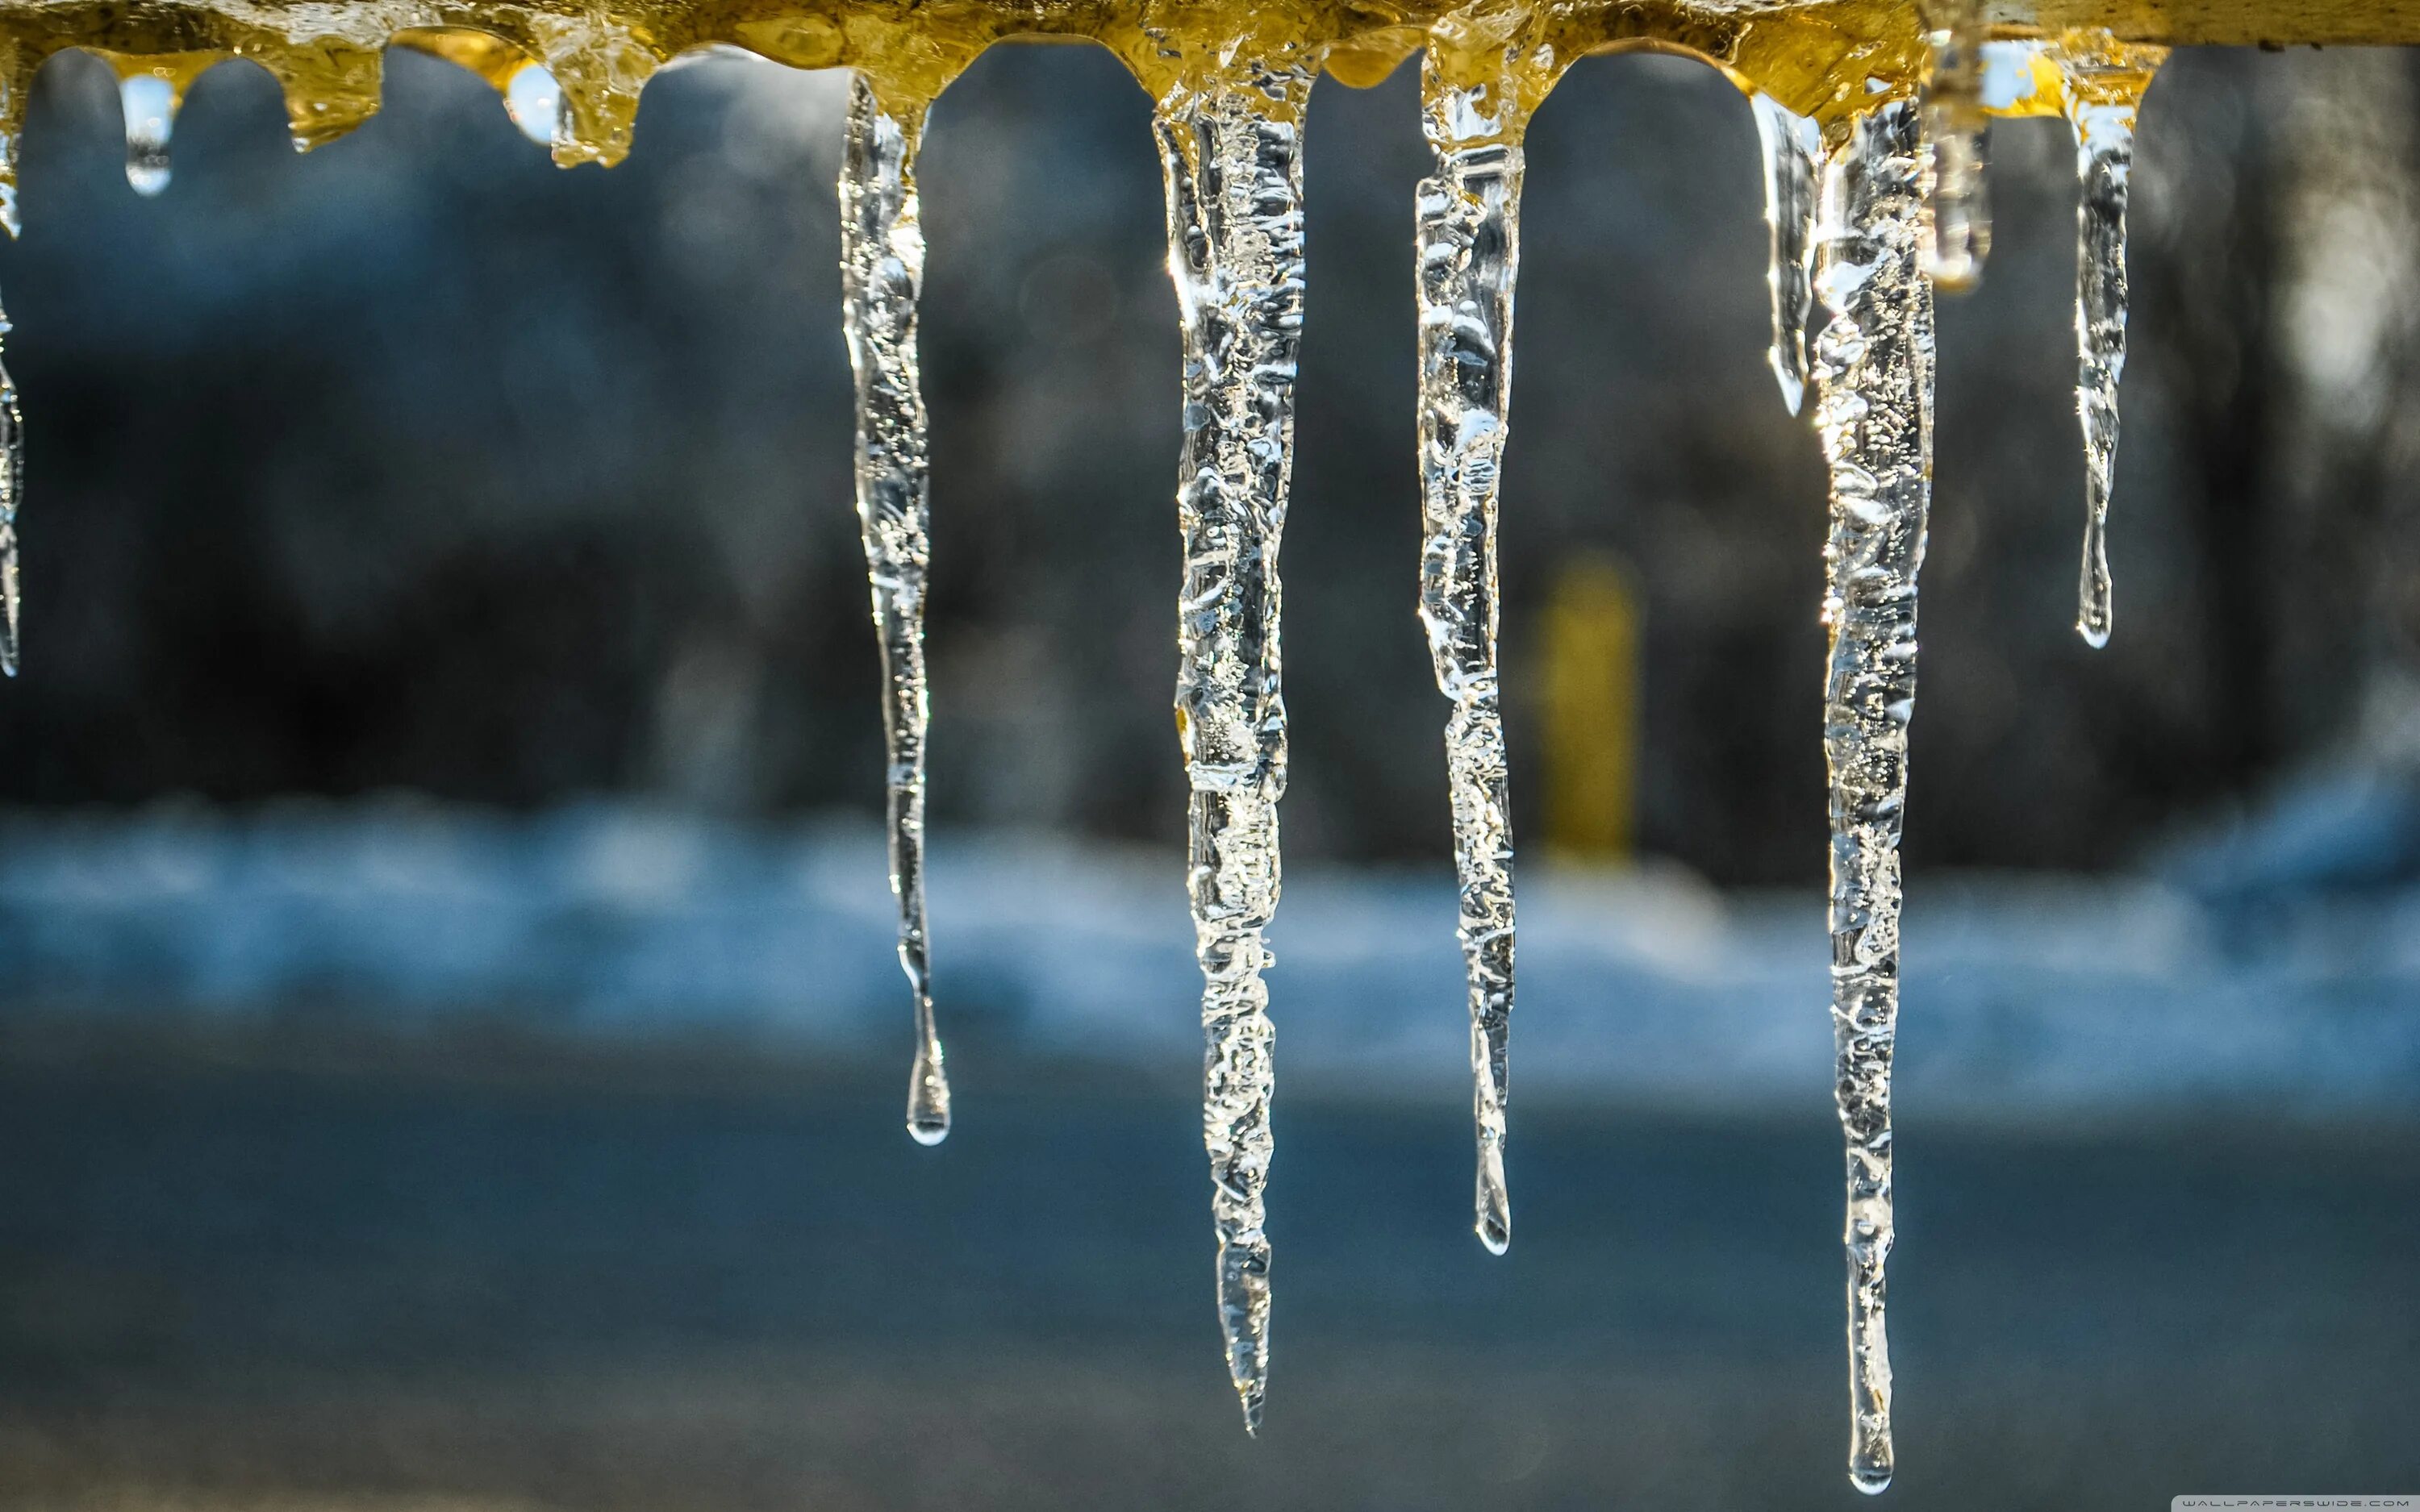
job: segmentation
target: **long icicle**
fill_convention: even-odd
[[[2086,515],[2079,584],[2078,633],[2094,648],[2106,645],[2113,628],[2114,594],[2107,552],[2106,532],[2119,425],[2118,396],[2127,343],[2127,217],[2134,128],[2140,100],[2165,50],[2128,47],[2105,40],[2064,43],[2052,54],[2061,70],[2066,116],[2076,141],[2079,193],[2075,325],[2078,347],[2077,403],[2086,464]]]
[[[1895,102],[1859,119],[1825,165],[1816,288],[1829,317],[1815,343],[1816,421],[1831,473],[1823,619],[1831,637],[1824,692],[1831,846],[1830,924],[1838,1106],[1847,1141],[1846,1241],[1853,1426],[1850,1475],[1860,1491],[1878,1492],[1893,1471],[1885,1268],[1894,1240],[1890,1081],[1898,1005],[1900,891],[1899,846],[1906,789],[1908,724],[1915,696],[1916,579],[1924,550],[1931,481],[1933,358],[1932,288],[1921,271],[1920,138],[1916,110]]]
[[[930,549],[927,431],[918,370],[917,318],[925,252],[912,163],[926,115],[925,101],[893,115],[862,73],[853,79],[839,189],[845,336],[856,382],[856,491],[881,662],[892,887],[899,904],[899,956],[913,996],[916,1041],[907,1113],[908,1131],[922,1145],[939,1144],[950,1130],[950,1094],[931,998],[924,882],[925,744],[929,709],[923,650],[923,618]]]
[[[1231,1373],[1249,1430],[1257,1431],[1267,1382],[1270,1252],[1263,1199],[1271,1154],[1272,1031],[1262,971],[1272,960],[1263,938],[1280,894],[1278,805],[1286,778],[1286,722],[1280,686],[1279,550],[1290,481],[1292,416],[1305,284],[1299,132],[1317,60],[1231,63],[1179,77],[1159,99],[1154,118],[1167,190],[1171,270],[1179,302],[1184,355],[1183,437],[1177,501],[1185,566],[1179,613],[1176,720],[1190,790],[1187,885],[1204,987],[1204,1137],[1212,1170],[1218,1308]]]
[[[1768,360],[1791,415],[1800,413],[1806,386],[1807,326],[1813,300],[1811,285],[1815,225],[1819,209],[1818,173],[1823,155],[1820,125],[1795,113],[1767,94],[1758,93],[1751,100],[1761,148],[1770,251],[1768,282],[1772,306],[1773,343]]]
[[[1417,292],[1419,318],[1419,463],[1424,535],[1419,605],[1439,688],[1453,703],[1445,740],[1460,900],[1459,936],[1466,964],[1477,1151],[1474,1228],[1487,1250],[1502,1255],[1511,1243],[1510,1206],[1505,1175],[1508,1034],[1513,997],[1514,915],[1506,745],[1499,706],[1497,518],[1511,385],[1524,111],[1508,47],[1480,49],[1491,66],[1466,81],[1447,55],[1432,49],[1423,65],[1423,124],[1436,166],[1417,191]]]
[[[0,673],[12,678],[19,673],[21,591],[17,516],[23,496],[24,470],[22,418],[16,388],[0,354]],[[0,227],[12,240],[20,234],[17,191],[20,137],[36,59],[29,58],[21,41],[0,39]],[[0,308],[0,347],[11,329],[4,309]]]
[[[20,619],[21,598],[17,515],[23,495],[24,471],[22,418],[15,383],[0,359],[0,673],[14,678],[20,671]],[[0,338],[12,331],[4,309],[0,310]]]

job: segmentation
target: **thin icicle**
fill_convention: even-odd
[[[1894,102],[1861,119],[1825,166],[1815,288],[1829,316],[1814,344],[1815,419],[1829,466],[1831,503],[1823,619],[1829,630],[1824,742],[1830,779],[1832,980],[1838,1113],[1847,1137],[1847,1254],[1853,1433],[1850,1466],[1853,1484],[1870,1494],[1886,1487],[1893,1470],[1884,1269],[1893,1242],[1890,1079],[1898,1004],[1900,890],[1899,846],[1906,790],[1907,730],[1915,694],[1916,579],[1924,550],[1931,477],[1933,352],[1931,286],[1921,271],[1920,141],[1916,110]]]
[[[1983,101],[1987,28],[1980,0],[1943,0],[1944,24],[1929,33],[1930,60],[1921,110],[1926,168],[1923,192],[1931,231],[1922,249],[1923,270],[1944,291],[1963,292],[1979,282],[1991,244],[1992,226],[1985,175],[1985,137],[1989,123]]]
[[[1768,95],[1758,93],[1751,98],[1763,160],[1766,215],[1770,238],[1769,283],[1774,335],[1768,360],[1792,416],[1800,413],[1807,379],[1807,326],[1812,305],[1811,284],[1816,220],[1819,211],[1818,173],[1823,155],[1821,127],[1813,119],[1797,115]]]
[[[1179,612],[1176,719],[1190,790],[1187,886],[1204,984],[1204,1138],[1212,1168],[1218,1309],[1231,1372],[1249,1431],[1261,1421],[1267,1369],[1270,1254],[1263,1199],[1271,1154],[1272,1032],[1263,971],[1272,959],[1263,938],[1280,895],[1278,805],[1286,779],[1286,721],[1280,685],[1279,552],[1290,479],[1293,402],[1305,289],[1299,130],[1317,62],[1278,62],[1232,61],[1178,78],[1158,100],[1154,117],[1167,190],[1171,271],[1179,301],[1184,357],[1183,437],[1177,502],[1185,567]]]
[[[22,417],[14,383],[0,359],[0,672],[14,678],[20,671],[20,568],[16,518],[23,492],[24,473]],[[0,310],[0,338],[12,331],[4,310]]]
[[[1510,67],[1475,85],[1453,82],[1432,53],[1423,65],[1423,119],[1436,171],[1419,185],[1416,249],[1420,354],[1419,457],[1424,535],[1419,604],[1439,687],[1453,703],[1446,741],[1471,1032],[1477,1154],[1475,1229],[1485,1247],[1500,1255],[1510,1244],[1510,1212],[1504,1168],[1508,1033],[1513,996],[1514,919],[1506,745],[1500,714],[1497,649],[1498,620],[1497,523],[1500,465],[1507,435],[1525,116]]]
[[[892,887],[899,904],[899,956],[912,992],[917,1042],[908,1103],[908,1130],[920,1144],[939,1144],[950,1131],[950,1096],[930,993],[923,858],[927,695],[923,650],[923,614],[930,546],[926,415],[919,382],[916,327],[925,250],[912,165],[926,114],[923,101],[903,115],[892,115],[864,76],[853,80],[839,189],[845,333],[856,381],[856,491],[881,662]]]
[[[18,198],[21,136],[38,56],[29,56],[25,43],[14,38],[0,38],[0,228],[12,239],[22,233]]]
[[[171,182],[170,143],[179,100],[178,87],[170,79],[147,71],[130,74],[120,79],[119,86],[126,142],[126,176],[132,188],[147,198],[162,193]]]
[[[2128,288],[2126,265],[2129,188],[2137,105],[2164,51],[2085,44],[2053,54],[2061,69],[2066,115],[2075,137],[2079,181],[2076,328],[2078,349],[2077,408],[2083,435],[2087,509],[2079,583],[2078,633],[2095,649],[2106,645],[2113,626],[2113,590],[2105,537],[2119,424],[2118,399],[2126,354]]]

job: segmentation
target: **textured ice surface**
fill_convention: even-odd
[[[1815,420],[1831,471],[1831,516],[1823,618],[1831,639],[1824,687],[1824,748],[1830,776],[1832,996],[1838,1112],[1847,1138],[1847,1243],[1853,1411],[1852,1483],[1869,1493],[1887,1486],[1893,1471],[1885,1271],[1893,1242],[1891,1079],[1900,992],[1900,832],[1906,801],[1908,724],[1915,696],[1916,575],[1923,559],[1931,471],[1931,417],[1934,369],[1931,287],[1922,270],[1921,147],[1916,110],[1894,104],[1862,118],[1826,164],[1815,286],[1827,318],[1814,343]]]
[[[1432,59],[1423,78],[1423,121],[1435,169],[1417,189],[1416,282],[1419,327],[1419,465],[1424,534],[1419,603],[1438,686],[1453,704],[1446,733],[1450,798],[1461,901],[1459,929],[1469,1002],[1477,1154],[1474,1228],[1488,1249],[1501,1254],[1510,1243],[1510,1205],[1505,1175],[1508,1034],[1513,997],[1514,933],[1510,804],[1497,653],[1499,614],[1496,519],[1510,400],[1523,123],[1509,65],[1499,77],[1470,85],[1447,80]]]
[[[1218,1309],[1230,1370],[1249,1428],[1258,1428],[1267,1371],[1270,1253],[1264,1197],[1272,1150],[1273,1031],[1263,971],[1272,961],[1264,938],[1280,895],[1278,805],[1286,782],[1286,722],[1281,689],[1280,550],[1290,483],[1293,409],[1305,281],[1300,129],[1315,69],[1308,65],[1223,64],[1180,78],[1156,106],[1169,220],[1169,267],[1176,288],[1184,352],[1182,442],[1177,500],[1184,573],[1178,606],[1176,724],[1190,792],[1187,885],[1203,987],[1201,1012],[1205,1040],[1203,1126],[1212,1176]]]
[[[839,188],[845,331],[856,383],[855,490],[881,663],[891,887],[899,907],[898,953],[911,991],[916,1040],[906,1119],[912,1137],[929,1146],[946,1138],[950,1125],[950,1093],[932,1004],[924,884],[925,744],[930,713],[923,638],[930,551],[928,440],[917,363],[917,322],[925,253],[912,164],[924,108],[893,116],[861,74],[853,83]]]

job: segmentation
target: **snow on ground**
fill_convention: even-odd
[[[879,833],[857,821],[749,828],[630,807],[594,805],[521,817],[396,800],[364,805],[0,815],[0,1002],[62,1011],[208,1019],[325,1011],[408,1028],[464,1014],[518,1016],[551,1033],[640,1040],[700,1028],[850,1057],[908,1056],[908,1020]],[[2420,1113],[2420,886],[2208,903],[2154,879],[1918,875],[1910,891],[1900,1102],[1908,1110],[1985,1117],[2256,1109],[2315,1119]],[[1519,995],[1513,1042],[1515,1093],[1799,1110],[1824,1105],[1831,1072],[1823,904],[1818,894],[1724,894],[1679,872],[1577,872],[1533,863],[1520,875]],[[964,1044],[1188,1073],[1199,1058],[1194,967],[1176,856],[1022,835],[941,833],[933,840],[930,887],[939,1012]],[[1288,1086],[1449,1096],[1464,1082],[1467,1050],[1450,876],[1296,867],[1273,932],[1280,1072]]]

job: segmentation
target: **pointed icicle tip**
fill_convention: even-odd
[[[153,198],[164,191],[171,181],[170,144],[179,101],[178,88],[169,79],[143,71],[122,78],[119,88],[126,137],[126,175],[131,187],[140,195]]]

